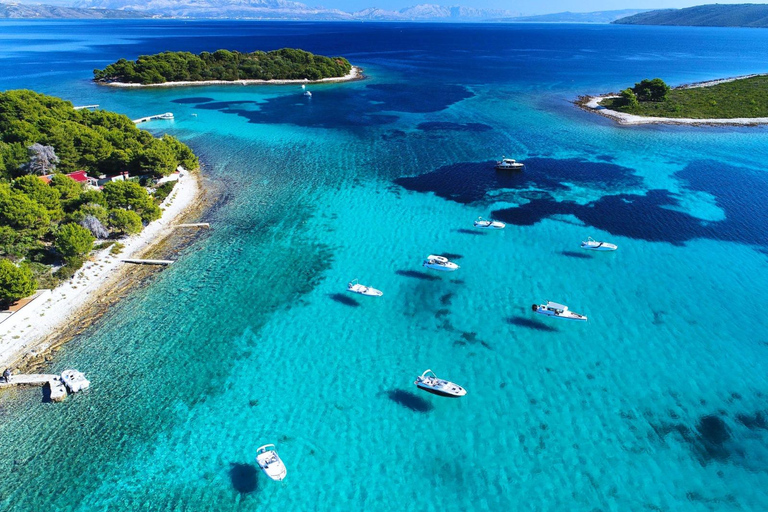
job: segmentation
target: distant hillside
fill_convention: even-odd
[[[49,5],[27,5],[7,3],[0,3],[0,19],[15,18],[27,19],[31,18],[46,19],[50,18],[67,19],[93,19],[116,18],[146,18],[153,16],[148,13],[143,13],[127,10],[120,10],[98,9],[64,7]]]
[[[622,18],[625,18],[639,13],[646,12],[646,10],[634,9],[625,9],[623,10],[617,10],[590,12],[583,13],[565,12],[540,15],[523,16],[511,18],[494,20],[492,21],[526,22],[537,23],[610,23]]]
[[[768,4],[735,4],[731,5],[712,4],[680,9],[669,9],[650,11],[619,19],[613,22],[617,24],[648,25],[693,26],[726,27],[741,27],[768,28]]]

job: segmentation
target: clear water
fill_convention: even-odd
[[[768,510],[768,340],[764,310],[768,284],[766,212],[768,133],[765,128],[623,127],[579,111],[568,102],[580,94],[617,90],[643,77],[659,76],[676,83],[765,71],[768,31],[688,28],[195,22],[157,21],[5,22],[0,24],[0,88],[25,87],[136,116],[172,111],[177,119],[146,124],[146,129],[178,135],[200,154],[207,178],[223,197],[205,217],[215,227],[148,287],[137,291],[56,355],[51,371],[75,367],[87,372],[94,387],[62,404],[41,403],[38,391],[5,392],[0,399],[0,509],[10,511],[201,510],[668,510]],[[89,84],[90,70],[115,60],[164,50],[271,49],[285,46],[347,56],[370,76],[365,82],[311,87],[311,101],[296,86],[115,90]],[[461,400],[440,399],[416,390],[412,380],[427,367],[469,389]],[[255,448],[274,441],[289,470],[284,483],[273,483],[255,469]],[[529,305],[550,298],[590,316],[585,325],[534,318]],[[427,273],[419,263],[429,253],[452,254],[462,269],[452,274]],[[521,176],[498,176],[487,163],[503,154],[529,162]],[[620,245],[616,253],[584,254],[578,243],[588,235]],[[346,283],[354,277],[385,292],[380,300],[345,294]],[[479,215],[508,221],[504,232],[474,232],[471,223]]]

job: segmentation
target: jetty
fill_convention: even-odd
[[[210,228],[210,223],[185,223],[183,224],[178,224],[172,227],[177,228]]]
[[[133,123],[138,124],[157,119],[174,119],[174,115],[169,112],[166,113],[143,117],[132,121],[135,122]]]
[[[126,259],[122,259],[119,261],[126,263],[138,264],[157,265],[169,265],[175,262],[173,260],[151,259],[142,259],[128,258]]]
[[[94,105],[74,106],[74,110],[80,110],[84,109],[93,110],[99,108],[99,105],[97,104],[92,104]]]
[[[0,381],[0,389],[8,388],[17,386],[22,387],[43,387],[48,386],[50,391],[50,400],[54,402],[59,402],[64,400],[67,396],[67,390],[60,376],[51,374],[29,374],[27,375],[12,375],[6,380]]]

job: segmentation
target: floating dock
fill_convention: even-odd
[[[150,259],[134,259],[121,259],[120,261],[122,262],[136,264],[161,265],[169,265],[175,262],[172,260]]]
[[[168,113],[161,114],[150,116],[140,118],[132,121],[136,124],[146,122],[157,119],[175,119],[172,113],[168,112]]]

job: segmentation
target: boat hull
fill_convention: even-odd
[[[559,315],[553,313],[543,312],[539,309],[536,313],[546,317],[560,319],[564,320],[579,321],[587,321],[587,317],[585,316],[574,313],[561,314]]]
[[[357,285],[356,287],[348,288],[347,291],[361,295],[374,297],[378,297],[383,296],[383,292],[379,290],[368,287],[365,287],[361,285]]]
[[[581,248],[585,250],[598,251],[615,251],[618,247],[613,244],[605,243],[599,246],[589,245],[581,245]]]
[[[522,164],[518,166],[509,166],[497,165],[495,166],[495,170],[502,171],[520,171],[524,169],[524,164]]]
[[[457,265],[452,267],[448,267],[440,265],[437,265],[425,263],[423,266],[430,269],[439,271],[450,272],[456,271],[459,267]]]
[[[461,394],[454,394],[443,391],[429,387],[417,384],[417,387],[422,390],[435,395],[438,396],[450,398],[458,398],[465,395],[467,393]]]

